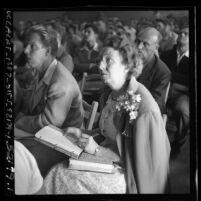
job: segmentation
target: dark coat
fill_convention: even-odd
[[[184,55],[182,59],[177,66],[177,55],[176,46],[173,46],[175,47],[171,50],[165,52],[161,54],[160,58],[165,62],[171,71],[172,72],[172,76],[171,83],[175,83],[174,82],[187,86],[189,86],[189,58],[185,56]]]
[[[158,104],[161,111],[161,113],[165,113],[165,98],[166,90],[171,78],[171,73],[166,64],[162,61],[155,55],[151,61],[145,66],[142,73],[138,79],[137,80],[147,88],[150,92]]]

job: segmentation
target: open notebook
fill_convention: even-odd
[[[83,150],[79,147],[78,147],[76,143],[78,139],[74,136],[72,135],[64,136],[62,130],[58,128],[51,125],[47,126],[46,126],[40,130],[35,134],[35,140],[36,140],[50,147],[67,155],[73,158],[78,159]]]
[[[70,169],[86,171],[102,172],[107,173],[114,173],[116,167],[113,163],[113,159],[115,158],[110,155],[110,154],[106,156],[102,156],[92,155],[85,152],[77,145],[78,138],[71,134],[64,136],[62,130],[58,128],[51,125],[47,126],[46,126],[39,131],[35,134],[35,140],[36,140],[48,146],[69,156],[70,156],[69,160],[69,164],[68,168]]]

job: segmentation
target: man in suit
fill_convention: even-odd
[[[176,121],[177,130],[174,143],[172,144],[173,152],[178,153],[181,146],[185,141],[189,129],[189,27],[185,25],[180,31],[178,36],[177,43],[173,49],[165,52],[161,55],[161,59],[167,64],[170,69],[172,73],[171,86],[169,94],[168,103],[167,101],[168,106],[172,109],[174,115],[173,115]]]
[[[151,93],[154,98],[158,104],[160,109],[162,113],[165,113],[165,95],[168,84],[171,78],[171,73],[166,64],[162,61],[160,59],[157,55],[160,39],[161,41],[161,35],[155,28],[151,27],[147,27],[147,28],[142,29],[137,36],[136,42],[136,46],[139,54],[142,58],[144,67],[143,68],[142,72],[138,79],[138,81],[144,85]]]
[[[38,74],[36,81],[28,88],[23,90],[23,107],[21,113],[16,117],[15,124],[16,127],[27,132],[34,134],[43,127],[50,124],[60,128],[65,128],[69,126],[81,127],[83,118],[82,96],[78,84],[70,72],[59,62],[55,59],[58,46],[56,32],[47,29],[43,26],[36,25],[30,29],[27,38],[27,45],[25,49],[25,53],[27,58],[27,63],[30,68],[37,70]]]
[[[151,27],[147,27],[143,29],[142,29],[137,36],[135,44],[139,55],[142,58],[143,62],[143,69],[140,76],[139,76],[137,80],[145,86],[150,92],[158,104],[161,111],[161,113],[166,113],[165,98],[166,90],[169,82],[171,78],[171,73],[167,66],[157,55],[160,39],[161,41],[161,36],[160,34],[155,28]],[[101,97],[100,102],[100,108],[102,108],[104,104],[104,103],[107,99],[108,95],[111,90],[107,87],[105,87],[104,92]]]

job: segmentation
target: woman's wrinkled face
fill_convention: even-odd
[[[47,54],[47,48],[45,47],[44,46],[39,35],[36,33],[32,33],[30,37],[27,42],[27,44],[24,51],[27,59],[27,64],[32,67],[35,68],[40,69],[44,62],[46,58]]]
[[[103,54],[103,56],[99,66],[99,68],[103,81],[113,90],[120,90],[124,83],[125,83],[128,71],[127,67],[122,62],[122,58],[118,51],[112,48],[108,48]]]

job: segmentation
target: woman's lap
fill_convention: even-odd
[[[66,163],[62,162],[52,168],[46,177],[44,183],[46,190],[47,194],[124,194],[126,191],[126,186],[124,176],[124,174],[119,172],[115,172],[114,174],[108,174],[104,173],[92,172],[73,170],[68,169]]]

